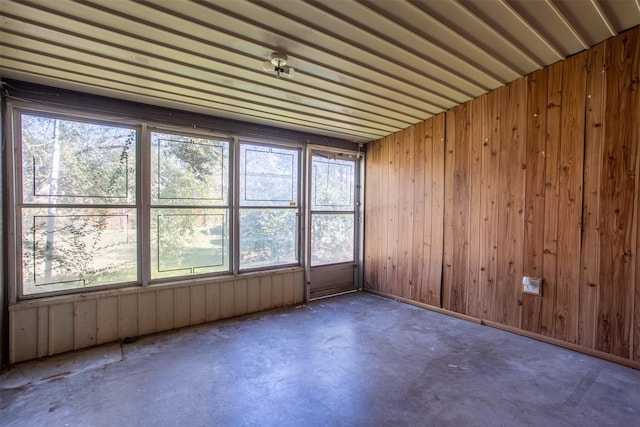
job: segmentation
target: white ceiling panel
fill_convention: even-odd
[[[363,143],[388,135],[591,46],[640,23],[640,0],[298,0],[19,0],[0,0],[0,77],[36,83],[296,130]],[[291,79],[261,68],[273,52],[287,54],[287,65],[296,69]]]

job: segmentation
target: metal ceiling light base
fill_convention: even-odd
[[[295,70],[291,67],[286,67],[288,57],[284,54],[278,53],[272,53],[270,57],[270,61],[263,62],[263,69],[266,71],[276,71],[276,77],[280,79],[281,73],[289,77],[292,77]]]
[[[287,63],[287,59],[288,59],[287,55],[278,53],[272,53],[270,57],[270,62],[276,67],[284,67]]]

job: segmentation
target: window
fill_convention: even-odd
[[[153,132],[151,139],[151,278],[154,279],[206,273],[230,271],[229,252],[229,141],[198,138],[188,136]]]
[[[17,199],[17,214],[21,228],[21,273],[24,295],[138,281],[136,183],[137,145],[138,133],[135,128],[104,123],[91,123],[59,117],[20,114],[18,127],[21,145],[18,176],[21,190]]]
[[[239,264],[241,270],[298,263],[299,209],[299,149],[288,148],[242,143],[240,147],[240,208],[239,213],[240,237]]]

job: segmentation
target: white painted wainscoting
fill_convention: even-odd
[[[22,301],[9,306],[10,338],[10,363],[14,363],[129,338],[274,308],[298,304],[304,302],[304,270],[300,268],[193,281],[177,284],[134,287]]]

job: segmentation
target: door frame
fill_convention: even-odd
[[[304,165],[305,187],[304,218],[305,225],[304,242],[304,251],[303,255],[305,270],[305,302],[336,295],[347,292],[362,291],[364,273],[363,269],[364,227],[364,186],[365,156],[362,150],[363,144],[358,144],[357,149],[351,150],[310,144],[307,145]],[[312,189],[312,163],[314,153],[329,153],[342,157],[346,160],[353,160],[355,168],[354,187],[354,244],[353,273],[353,289],[312,297],[311,293],[312,283],[311,248],[311,235],[312,229],[311,225],[312,213],[311,205]],[[316,270],[329,269],[333,266],[337,269],[344,268],[347,263],[339,263],[325,266],[319,266],[312,268]]]

